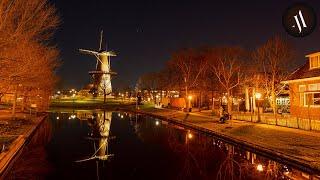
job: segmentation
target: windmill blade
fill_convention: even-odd
[[[91,55],[95,55],[95,57],[98,53],[99,52],[89,50],[81,49],[79,49],[80,53]]]
[[[100,61],[101,64],[104,64],[99,57],[98,54],[94,54],[98,61]]]
[[[87,50],[83,49],[79,49],[80,53],[91,55],[94,55],[96,57],[97,61],[99,61],[103,64],[101,60],[98,55],[99,53],[95,51]]]
[[[103,50],[102,49],[103,33],[103,30],[101,30],[100,35],[100,40],[99,47],[99,51]]]
[[[116,56],[116,53],[113,51],[108,51],[107,54],[109,56]]]

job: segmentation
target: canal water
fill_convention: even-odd
[[[7,174],[6,179],[140,179],[241,179],[320,179],[320,177],[309,172],[305,172],[267,158],[225,142],[213,136],[204,134],[151,117],[122,112],[113,112],[97,110],[80,110],[71,112],[63,111],[51,112],[48,119],[42,124]]]

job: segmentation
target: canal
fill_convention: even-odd
[[[83,110],[71,111],[64,110],[50,112],[48,119],[44,121],[8,172],[6,179],[320,179],[318,175],[306,171],[302,171],[252,152],[234,145],[229,144],[214,136],[198,132],[152,117],[122,112],[115,112],[96,110]]]

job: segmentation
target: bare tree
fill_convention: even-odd
[[[24,39],[34,40],[38,42],[41,42],[49,40],[60,21],[57,15],[55,7],[49,4],[48,0],[34,0],[30,1],[20,0],[1,0],[0,3],[0,47],[6,46],[13,43],[19,42]]]
[[[202,52],[196,49],[183,49],[173,54],[171,60],[168,62],[170,66],[174,67],[176,69],[177,73],[179,76],[179,82],[183,82],[184,86],[185,94],[185,101],[187,102],[188,101],[189,91],[193,88],[194,88],[199,84],[199,80],[200,76],[204,72],[207,67],[207,60]],[[186,105],[187,109],[189,109],[189,103],[186,103]]]
[[[15,114],[16,99],[19,92],[26,97],[30,94],[35,93],[37,98],[39,96],[39,105],[44,105],[49,102],[49,96],[57,79],[54,71],[57,66],[58,52],[55,47],[49,44],[50,38],[59,23],[59,18],[53,5],[50,5],[47,0],[35,0],[31,1],[17,0],[1,0],[0,5],[0,84],[9,84],[9,90],[14,94],[13,103],[13,109],[12,114]]]
[[[245,53],[243,49],[236,47],[225,47],[221,48],[213,48],[207,57],[211,60],[210,65],[211,69],[217,78],[222,88],[225,90],[227,99],[228,113],[231,113],[232,109],[232,90],[240,84],[240,80],[242,76],[241,69],[241,61],[243,60],[244,56]]]
[[[153,72],[152,73],[148,73],[144,74],[139,78],[138,83],[138,89],[145,90],[147,90],[149,94],[153,99],[155,104],[156,102],[156,91],[160,89],[158,89],[159,85],[159,73]]]
[[[281,88],[280,82],[285,79],[288,75],[288,65],[292,59],[293,55],[293,51],[292,48],[288,42],[278,36],[276,36],[269,40],[263,45],[256,50],[254,56],[260,68],[259,70],[263,73],[264,86],[266,90],[267,97],[271,96],[270,101],[271,106],[275,116],[277,111],[276,106],[276,95],[280,92]]]

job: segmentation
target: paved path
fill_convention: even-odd
[[[147,109],[141,111],[163,117],[164,118],[170,119],[190,124],[210,130],[216,133],[233,139],[239,141],[244,142],[250,145],[262,147],[270,152],[274,152],[276,154],[280,154],[290,159],[301,162],[305,165],[308,165],[313,168],[318,170],[320,173],[320,132],[308,131],[265,124],[261,124],[235,120],[222,124],[218,122],[218,118],[201,113],[190,113],[188,114],[180,111],[165,109]]]

